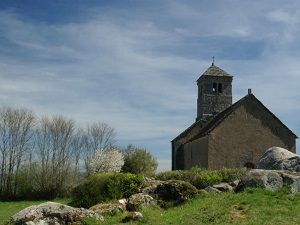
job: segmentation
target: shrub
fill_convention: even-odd
[[[198,167],[194,167],[189,170],[179,170],[163,172],[156,175],[156,179],[164,181],[169,180],[181,180],[186,181],[190,183],[199,189],[216,184],[223,182],[229,182],[240,179],[243,174],[245,174],[245,170],[244,169],[234,168],[223,168],[220,170],[218,170],[202,169]]]
[[[98,173],[88,176],[83,182],[73,189],[72,193],[72,197],[73,203],[76,207],[81,207],[88,208],[101,202],[120,199],[125,197],[126,198],[133,194],[137,193],[140,186],[144,178],[140,175],[116,173]]]
[[[83,182],[73,189],[71,194],[72,196],[72,202],[75,206],[79,207],[88,208],[100,202],[104,202],[107,198],[108,188],[107,189],[108,179],[115,174],[111,173],[97,173],[99,174],[94,174],[87,177]]]
[[[136,193],[137,193],[142,183],[143,179],[142,175],[137,175],[128,173],[124,174],[119,173],[114,176],[110,177],[108,181],[108,193],[110,198],[113,199],[127,198]]]
[[[231,182],[236,180],[240,180],[243,175],[246,174],[247,170],[240,168],[227,168],[223,167],[219,172],[221,174],[222,178],[222,182]]]

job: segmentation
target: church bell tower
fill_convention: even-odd
[[[197,81],[198,90],[197,109],[197,116],[196,121],[207,118],[207,117],[212,116],[224,110],[232,105],[232,84],[233,76],[230,75],[223,70],[216,66],[215,66],[214,61],[211,66],[203,73]]]

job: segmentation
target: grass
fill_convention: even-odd
[[[197,225],[206,224],[265,224],[263,225],[274,224],[280,225],[287,224],[299,224],[299,214],[297,209],[300,208],[300,195],[289,195],[287,188],[277,192],[272,192],[262,189],[249,189],[239,194],[232,193],[210,194],[201,193],[193,200],[185,204],[167,209],[163,209],[156,207],[143,210],[144,219],[139,222],[130,222],[126,224],[156,224],[154,225],[181,224]],[[23,208],[37,202],[17,202],[15,203],[0,203],[0,223],[2,223],[15,213]],[[107,224],[122,224],[120,221],[125,217],[125,213],[118,213],[114,216],[104,215],[106,222],[95,221],[90,219],[85,221],[86,225]],[[5,216],[1,214],[5,211]],[[9,209],[7,212],[6,207]]]

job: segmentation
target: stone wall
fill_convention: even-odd
[[[208,136],[206,136],[186,144],[185,146],[184,144],[184,169],[189,169],[194,166],[198,166],[203,168],[207,168],[208,164],[207,157],[208,159]]]
[[[295,139],[289,139],[291,135],[286,132],[280,132],[280,136],[276,135],[272,129],[267,125],[271,123],[273,127],[277,127],[278,131],[285,130],[284,125],[280,123],[268,113],[258,108],[255,109],[255,116],[253,116],[253,112],[249,113],[249,106],[241,106],[226,118],[213,130],[209,136],[208,166],[209,168],[218,169],[224,167],[243,167],[248,162],[256,164],[260,157],[265,151],[267,149],[273,146],[285,148],[295,153]]]

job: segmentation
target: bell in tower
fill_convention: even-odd
[[[224,110],[232,105],[232,84],[233,76],[230,75],[223,70],[216,66],[215,66],[214,61],[211,66],[203,73],[197,81],[198,88],[197,111],[197,116],[196,121],[208,118],[206,117],[212,116]]]

